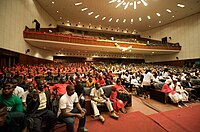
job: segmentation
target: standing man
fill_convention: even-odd
[[[77,117],[79,119],[78,132],[88,132],[88,130],[83,126],[85,126],[86,118],[86,110],[80,106],[77,93],[76,94],[74,86],[70,84],[66,88],[67,92],[60,98],[59,104],[58,119],[61,121],[66,123],[66,130],[70,132],[74,132],[74,117]]]
[[[100,104],[105,103],[110,113],[111,113],[110,116],[116,119],[118,119],[119,116],[116,115],[112,106],[110,99],[105,96],[104,93],[103,89],[102,89],[100,84],[98,83],[96,83],[95,86],[96,87],[92,89],[90,94],[91,98],[91,104],[94,111],[94,116],[99,118],[99,119],[103,124],[105,120],[103,116],[101,115],[100,114],[100,113],[97,107],[97,104],[100,103]]]
[[[44,84],[45,84],[43,80],[38,80],[37,85],[37,89],[27,95],[26,104],[27,102],[27,113],[29,117],[33,118],[34,121],[32,131],[37,132],[41,132],[42,130],[41,131],[42,122],[44,121],[48,122],[46,124],[46,126],[43,131],[45,132],[49,132],[53,129],[56,122],[56,115],[50,110],[51,106],[50,99],[50,92],[44,90]]]

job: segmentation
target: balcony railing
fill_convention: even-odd
[[[53,33],[39,32],[29,31],[25,31],[23,32],[24,38],[33,39],[45,40],[52,41],[64,42],[71,43],[83,44],[101,46],[112,46],[114,47],[116,43],[122,47],[127,47],[132,46],[132,48],[150,49],[170,50],[181,50],[181,46],[174,44],[147,44],[141,43],[127,42],[115,41],[99,39],[94,38],[90,37],[85,37],[69,35],[58,33]]]

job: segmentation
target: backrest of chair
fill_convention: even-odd
[[[160,90],[163,88],[161,87],[165,84],[163,82],[159,82],[154,84],[155,89]]]
[[[115,86],[113,85],[105,85],[107,86],[103,86],[102,88],[104,91],[105,96],[109,98],[111,94],[112,90],[112,86]]]
[[[84,95],[86,96],[90,96],[90,93],[92,88],[88,87],[84,87]]]

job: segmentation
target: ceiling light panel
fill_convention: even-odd
[[[157,16],[161,16],[160,13],[156,13]]]
[[[172,11],[170,9],[166,9],[167,12],[171,13]]]
[[[102,20],[105,20],[106,18],[107,17],[103,17]]]
[[[87,14],[90,15],[91,15],[95,12],[91,12],[89,13]]]
[[[182,4],[177,4],[178,7],[184,8],[186,6]]]
[[[83,11],[87,10],[89,8],[82,8],[84,9],[80,9]]]
[[[96,15],[95,18],[97,18],[101,15]]]
[[[77,3],[74,4],[77,6],[82,4],[82,2],[81,2]]]

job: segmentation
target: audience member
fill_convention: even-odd
[[[99,109],[98,111],[97,105],[98,103],[103,104],[101,103],[106,104],[107,107],[110,113],[110,116],[116,119],[120,116],[118,116],[116,115],[113,108],[109,98],[107,98],[104,94],[104,92],[99,83],[96,83],[94,88],[92,89],[90,94],[91,98],[91,104],[94,111],[94,117],[98,117],[101,122],[104,123],[105,120],[103,116],[101,115],[100,114]]]
[[[74,132],[74,118],[72,117],[77,117],[79,119],[78,132],[85,132],[89,131],[83,126],[85,126],[86,118],[86,110],[80,106],[78,99],[78,96],[73,85],[68,85],[66,89],[67,92],[60,98],[59,103],[58,119],[62,122],[65,122],[66,124],[66,130],[70,132]]]

